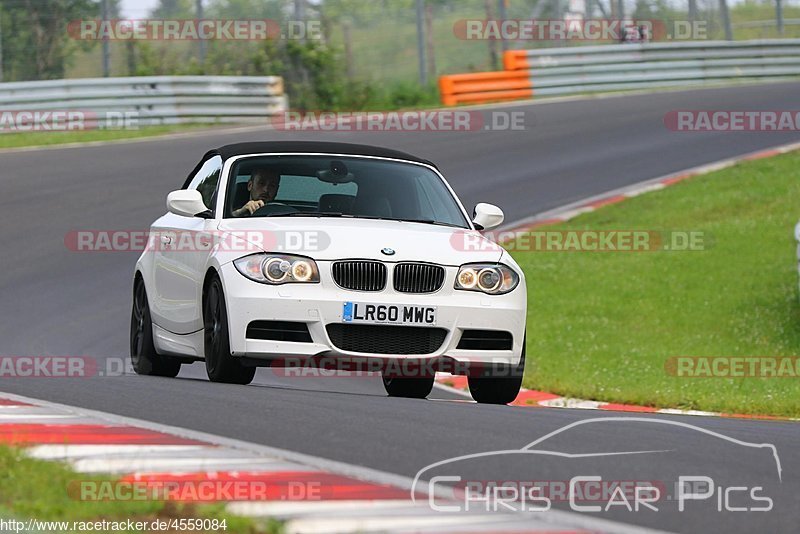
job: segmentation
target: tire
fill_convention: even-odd
[[[208,377],[210,381],[215,382],[245,385],[251,383],[255,376],[256,368],[242,366],[239,360],[231,356],[227,312],[222,285],[218,277],[214,277],[210,282],[205,293],[203,304],[204,332],[204,343],[205,363]]]
[[[152,329],[152,323],[145,285],[141,278],[137,278],[134,283],[133,302],[131,316],[130,339],[130,356],[132,365],[135,372],[140,375],[171,377],[177,376],[181,367],[181,362],[172,358],[160,355],[156,351],[153,340]]]
[[[516,366],[504,365],[490,365],[483,376],[468,376],[469,391],[475,401],[482,404],[492,404],[505,405],[511,403],[517,396],[521,387],[525,368],[526,350],[526,338],[524,338],[520,361]]]
[[[435,376],[425,377],[389,377],[383,376],[383,382],[385,390],[390,397],[398,397],[422,399],[426,398],[432,390],[434,383]]]

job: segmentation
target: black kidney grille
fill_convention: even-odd
[[[440,348],[446,337],[448,330],[440,328],[385,325],[360,325],[332,323],[325,326],[333,345],[342,350],[354,352],[373,354],[413,355],[434,353]]]
[[[400,263],[395,266],[394,272],[393,285],[395,290],[399,292],[410,293],[431,293],[439,290],[444,282],[445,274],[445,270],[442,266],[418,263]]]
[[[340,287],[347,289],[359,291],[381,291],[386,287],[387,273],[387,268],[383,263],[374,261],[347,261],[335,262],[332,267],[332,272],[334,280]]]

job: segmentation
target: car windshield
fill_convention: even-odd
[[[291,155],[249,157],[238,160],[233,166],[228,186],[225,213],[225,217],[345,217],[383,219],[445,225],[465,228],[469,227],[461,209],[440,176],[428,168],[417,164],[366,158],[350,157]]]

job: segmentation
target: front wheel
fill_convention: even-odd
[[[504,405],[512,402],[517,396],[521,387],[524,373],[526,353],[526,338],[524,338],[522,351],[519,363],[515,365],[489,365],[487,369],[482,376],[469,376],[468,381],[470,393],[474,400],[479,403]]]
[[[399,397],[423,399],[429,395],[433,388],[435,376],[412,377],[388,377],[384,374],[383,379],[384,388],[390,397]]]
[[[138,375],[145,375],[169,377],[177,376],[181,367],[181,363],[175,359],[158,354],[154,346],[152,328],[152,323],[145,286],[142,278],[136,278],[134,285],[134,289],[130,331],[130,356],[133,369]]]
[[[254,378],[256,368],[243,366],[238,359],[231,356],[227,314],[222,284],[218,277],[214,277],[209,284],[204,301],[204,341],[205,363],[208,377],[210,381],[245,385],[251,383]]]

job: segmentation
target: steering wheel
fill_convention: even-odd
[[[298,212],[298,210],[286,204],[270,202],[266,204],[254,212],[250,217],[265,217],[275,215],[280,215]]]

